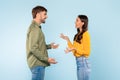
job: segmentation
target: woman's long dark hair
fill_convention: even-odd
[[[84,31],[85,33],[88,29],[88,17],[85,15],[78,15],[78,19],[79,17],[81,21],[85,23],[84,24],[82,27],[82,31],[81,33],[79,29],[77,29],[77,33],[74,37],[74,41],[79,42],[77,43],[81,43],[81,41]]]

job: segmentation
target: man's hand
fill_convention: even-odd
[[[50,58],[48,58],[48,62],[51,64],[55,64],[58,63],[54,60],[56,59]]]
[[[51,47],[54,49],[58,48],[59,44],[51,43]]]

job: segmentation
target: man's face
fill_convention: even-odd
[[[48,15],[47,17],[47,12],[45,11],[43,11],[37,14],[39,15],[37,16],[41,23],[45,23],[45,19],[47,19]]]

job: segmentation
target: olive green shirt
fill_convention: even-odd
[[[50,65],[48,61],[48,54],[47,49],[49,49],[52,47],[50,45],[46,45],[45,38],[43,33],[41,29],[41,26],[39,25],[33,20],[28,30],[26,44],[27,57],[27,61],[30,68],[37,66],[49,66]]]

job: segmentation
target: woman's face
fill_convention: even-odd
[[[76,19],[75,26],[77,28],[82,28],[82,27],[84,24],[85,23],[81,21],[80,18],[77,17]]]

